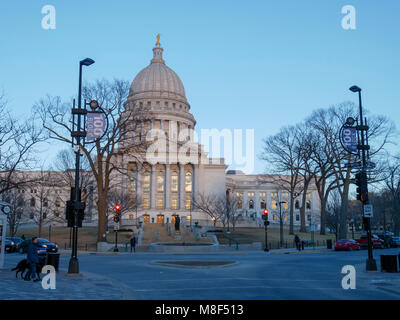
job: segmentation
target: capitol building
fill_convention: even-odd
[[[132,81],[124,113],[134,112],[135,108],[146,109],[152,118],[135,125],[133,131],[125,130],[114,159],[124,170],[124,174],[116,170],[113,176],[113,182],[117,187],[118,195],[123,195],[134,200],[135,206],[122,212],[122,225],[134,225],[138,221],[161,224],[174,222],[177,215],[183,225],[191,224],[210,225],[214,223],[211,216],[200,209],[198,205],[198,198],[222,198],[228,195],[236,201],[236,226],[257,227],[263,226],[262,214],[266,208],[269,212],[268,217],[271,226],[280,222],[289,225],[289,193],[277,184],[277,176],[262,174],[245,174],[239,170],[229,170],[224,158],[212,158],[194,138],[196,122],[187,99],[183,83],[179,77],[164,61],[162,48],[158,38],[157,43],[153,49],[153,56],[149,65],[140,71]],[[63,184],[56,187],[48,186],[43,194],[43,185],[18,191],[28,204],[23,215],[22,223],[27,224],[35,223],[35,211],[40,210],[48,218],[53,215],[59,223],[65,223],[64,216],[65,204],[70,195],[70,186]],[[318,229],[320,224],[320,201],[316,187],[311,183],[306,194],[305,215],[307,228],[312,223]],[[145,154],[133,154],[128,151],[130,142],[134,139],[148,139],[151,132],[156,134],[163,147],[153,150],[150,146]],[[95,188],[93,178],[87,189],[85,216],[84,224],[97,224]],[[300,190],[295,200],[293,220],[295,225],[299,226],[302,195]],[[113,224],[113,213],[108,212],[109,225]],[[61,172],[50,172],[47,174],[57,176]]]
[[[191,112],[191,107],[187,99],[183,83],[179,77],[164,61],[162,48],[158,37],[150,64],[139,72],[132,82],[127,100],[126,108],[147,107],[153,116],[151,120],[143,124],[132,134],[125,137],[125,141],[141,135],[149,130],[161,132],[165,143],[165,148],[158,152],[156,160],[148,156],[142,161],[137,161],[138,156],[123,153],[118,161],[127,169],[127,174],[120,175],[121,192],[136,197],[138,205],[136,209],[123,213],[123,222],[138,218],[145,223],[173,223],[177,214],[184,223],[192,221],[202,224],[211,224],[211,217],[196,208],[196,199],[201,195],[223,196],[230,193],[238,202],[238,225],[249,226],[262,226],[261,216],[265,209],[269,209],[269,219],[271,224],[278,223],[281,216],[285,224],[289,224],[289,194],[273,183],[273,176],[265,175],[249,175],[237,170],[228,170],[223,158],[209,158],[202,145],[192,141],[196,122]],[[318,225],[320,212],[319,199],[315,186],[311,185],[307,193],[306,220]],[[301,196],[295,199],[294,225],[300,225],[299,211]],[[187,140],[191,147],[184,152],[179,152],[176,141]],[[118,147],[124,150],[124,141]]]

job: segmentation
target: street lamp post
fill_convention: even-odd
[[[74,214],[74,218],[72,240],[72,248],[71,257],[69,263],[68,274],[79,274],[79,264],[77,256],[78,228],[78,212],[81,208],[81,200],[79,196],[80,192],[79,188],[80,160],[80,153],[81,137],[85,137],[86,134],[85,131],[81,131],[81,116],[84,116],[86,109],[81,109],[82,78],[82,66],[89,66],[94,63],[94,60],[87,58],[79,62],[79,75],[78,98],[78,109],[73,109],[72,113],[77,115],[77,124],[76,122],[77,130],[72,132],[72,139],[75,138],[77,147],[76,154],[75,182],[75,189]]]
[[[354,218],[353,218],[350,220],[352,229],[351,228],[352,232],[352,239],[354,239]]]
[[[357,146],[361,149],[362,161],[362,173],[366,173],[367,165],[366,155],[365,151],[370,147],[365,144],[365,131],[368,130],[367,126],[364,126],[364,121],[362,112],[362,108],[361,89],[357,86],[351,86],[350,91],[354,92],[358,92],[359,102],[359,109],[360,125],[358,128],[359,131],[361,131],[361,145]],[[365,222],[365,227],[367,232],[368,244],[368,258],[366,261],[366,271],[377,271],[377,265],[375,259],[373,258],[372,245],[370,225],[370,217],[363,217]],[[368,197],[365,201],[367,202],[363,201],[363,206],[368,203]],[[366,187],[367,191],[367,181],[365,181]],[[363,212],[364,215],[364,209]],[[368,190],[367,193],[368,195]]]

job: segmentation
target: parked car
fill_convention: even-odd
[[[393,246],[396,247],[400,247],[400,237],[392,237],[393,242]]]
[[[373,246],[373,248],[381,248],[381,249],[385,248],[385,244],[384,241],[377,236],[376,235],[372,235],[371,238]],[[368,246],[368,240],[367,235],[363,235],[359,238],[361,239],[356,240],[359,244],[361,248],[367,248]]]
[[[5,252],[10,253],[14,252],[16,251],[16,247],[15,243],[10,239],[12,238],[6,237],[5,246]]]
[[[352,239],[341,239],[336,242],[334,247],[335,251],[344,250],[352,251],[353,250],[360,250],[360,244],[356,241]]]
[[[58,252],[58,246],[54,243],[53,243],[46,239],[42,238],[37,238],[38,240],[38,253],[39,255],[43,255],[47,253],[54,253]],[[20,253],[26,253],[27,251],[27,245],[28,241],[31,241],[31,239],[26,239],[21,245],[20,249]]]
[[[15,251],[19,252],[20,248],[21,245],[24,240],[22,238],[14,237],[9,237],[9,239],[15,243]]]

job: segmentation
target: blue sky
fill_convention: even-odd
[[[156,34],[160,32],[165,61],[182,79],[192,111],[197,121],[197,128],[255,128],[255,153],[259,154],[264,136],[276,133],[281,126],[297,123],[310,114],[312,110],[349,100],[356,102],[356,96],[347,89],[355,83],[363,89],[363,103],[371,112],[387,115],[398,125],[400,121],[399,59],[400,1],[311,0],[217,1],[137,1],[119,0],[109,1],[21,0],[0,2],[0,88],[4,90],[14,113],[22,117],[28,115],[34,102],[47,94],[59,95],[67,99],[77,94],[78,61],[89,56],[97,62],[85,70],[84,77],[86,81],[119,78],[132,81],[136,74],[150,62]],[[49,4],[56,8],[56,30],[41,29],[42,7]],[[343,5],[353,5],[356,9],[356,30],[344,30],[341,26]],[[45,158],[50,159],[60,147],[49,148]],[[255,172],[263,172],[264,164],[256,159]]]

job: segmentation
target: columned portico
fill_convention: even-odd
[[[170,209],[171,207],[171,189],[170,184],[171,184],[170,165],[168,164],[166,164],[165,168],[165,202],[164,206],[166,209]]]
[[[184,194],[184,165],[180,163],[179,164],[179,209],[182,210],[184,209],[184,203],[185,199]]]

